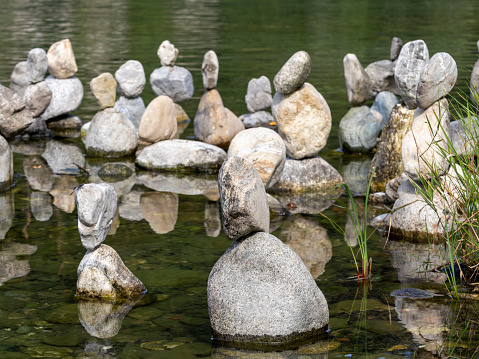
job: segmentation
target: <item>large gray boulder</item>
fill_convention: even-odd
[[[66,79],[73,76],[78,70],[71,43],[69,39],[65,39],[52,44],[47,53],[48,61],[48,70],[52,76],[58,79]]]
[[[146,83],[146,79],[144,70],[142,65],[139,61],[135,60],[129,60],[121,66],[115,73],[115,77],[117,84],[117,91],[123,96],[130,98],[134,98],[140,96],[143,90]]]
[[[174,172],[215,172],[219,170],[226,157],[226,153],[221,148],[201,142],[184,140],[179,139],[161,141],[149,146],[145,147],[138,156],[136,160],[137,164],[147,169]]]
[[[247,89],[247,93],[245,97],[245,101],[248,109],[252,113],[264,110],[270,107],[272,103],[271,84],[269,80],[266,76],[262,76],[257,79],[254,78],[249,81]]]
[[[204,56],[204,57],[201,69],[204,89],[206,90],[216,89],[218,79],[219,71],[219,62],[216,54],[213,50],[209,50]]]
[[[398,102],[398,100],[394,93],[387,91],[380,91],[376,96],[373,104],[370,109],[371,111],[378,121],[379,126],[381,131],[382,131],[388,120],[390,115],[393,108]]]
[[[288,156],[298,159],[314,156],[325,146],[331,130],[332,120],[331,113],[328,104],[320,93],[310,83],[305,83],[300,89],[289,95],[284,95],[280,93],[276,93],[273,100],[272,111],[277,123],[279,133],[285,142]]]
[[[40,117],[42,120],[46,120],[70,113],[79,107],[83,98],[84,90],[81,81],[76,77],[72,77],[64,79],[59,79],[52,76],[48,76],[45,81],[52,93],[50,104]]]
[[[371,80],[355,54],[348,54],[343,58],[343,63],[346,86],[349,103],[353,106],[358,106],[363,104],[366,100],[371,98]]]
[[[406,43],[402,48],[396,63],[394,74],[396,85],[399,93],[402,97],[409,109],[415,109],[417,106],[416,97],[417,89],[420,79],[420,77],[429,59],[429,54],[427,46],[423,40],[417,40]]]
[[[4,137],[0,136],[0,190],[1,190],[11,185],[13,181],[13,153],[8,143]]]
[[[193,79],[191,73],[185,68],[178,66],[164,66],[154,70],[150,76],[150,82],[153,91],[157,96],[164,95],[168,96],[176,103],[188,100],[193,96],[194,90]]]
[[[132,123],[135,127],[136,131],[138,131],[140,125],[141,119],[146,109],[143,99],[141,97],[131,98],[123,97],[125,96],[120,96],[120,98],[115,102],[114,109],[124,114]]]
[[[218,177],[218,185],[220,193],[224,232],[228,238],[235,240],[251,233],[260,231],[265,232],[269,232],[269,210],[267,202],[266,194],[263,183],[259,175],[251,164],[245,158],[237,157],[228,157],[221,168]]]
[[[10,88],[22,97],[24,92],[26,88],[30,83],[28,65],[26,60],[21,62],[17,63],[11,75],[10,82]]]
[[[28,109],[25,108],[25,103],[18,94],[14,91],[1,85],[0,86],[0,134],[8,140],[18,134],[20,134],[32,124],[33,120],[31,113]]]
[[[30,51],[28,55],[27,64],[29,76],[29,82],[34,84],[43,81],[48,68],[48,58],[46,53],[43,49],[39,48],[35,48]]]
[[[309,76],[311,69],[311,59],[308,53],[304,51],[299,51],[292,55],[288,61],[283,66],[276,75],[273,81],[274,85],[276,91],[282,94],[287,95],[292,93],[303,86]]]
[[[49,166],[55,174],[72,174],[80,170],[77,165],[84,168],[85,164],[85,158],[80,148],[73,144],[65,143],[55,140],[47,141],[45,152],[41,155],[47,162]]]
[[[52,93],[49,87],[44,80],[43,81],[27,86],[24,93],[23,98],[27,109],[31,111],[32,117],[39,117],[48,107],[51,101]]]
[[[207,289],[209,314],[214,337],[222,340],[272,343],[285,342],[306,337],[323,331],[329,323],[329,312],[326,300],[307,268],[297,254],[277,238],[267,233],[259,232],[235,241],[217,262],[210,273]]]
[[[349,152],[358,153],[365,153],[370,151],[375,147],[377,138],[380,131],[380,127],[376,119],[367,106],[357,107],[351,108],[341,120],[339,126],[339,134],[341,147]]]

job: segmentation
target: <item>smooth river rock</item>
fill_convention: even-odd
[[[355,54],[349,54],[344,57],[343,62],[344,71],[348,100],[352,106],[358,106],[363,104],[367,99],[371,98],[371,80]]]
[[[51,45],[47,53],[48,61],[48,70],[52,76],[58,79],[66,79],[73,76],[78,70],[73,51],[71,43],[69,39],[65,39],[55,43]]]
[[[269,80],[266,76],[262,76],[258,79],[254,78],[249,81],[247,89],[247,93],[245,97],[245,100],[248,110],[252,113],[264,110],[268,108],[272,105],[272,101],[271,84]]]
[[[177,129],[176,110],[174,102],[167,96],[161,95],[152,100],[146,109],[142,117],[139,128],[139,135],[140,139],[146,142],[152,143],[173,138],[176,133]]]
[[[142,65],[139,61],[135,60],[129,60],[121,66],[115,73],[115,77],[117,84],[117,91],[123,96],[130,98],[134,98],[140,96],[143,90],[146,83],[146,79],[144,70]]]
[[[216,88],[218,79],[219,69],[219,62],[216,54],[213,50],[209,50],[204,56],[204,57],[201,69],[203,84],[205,90],[210,90]]]
[[[52,76],[48,76],[45,81],[52,93],[50,104],[40,117],[43,120],[47,120],[62,115],[67,114],[77,109],[80,105],[83,98],[84,90],[81,81],[76,77],[72,77],[65,79],[59,79]]]
[[[398,57],[403,46],[403,43],[401,39],[397,37],[393,37],[391,44],[390,53],[390,60],[393,61],[397,60]]]
[[[381,131],[382,131],[388,120],[390,115],[393,108],[398,102],[398,100],[394,93],[387,91],[380,91],[376,96],[373,104],[370,109],[371,113],[375,116],[378,121],[379,126]]]
[[[349,152],[356,153],[363,153],[371,151],[375,147],[377,138],[380,131],[380,127],[376,119],[367,106],[357,107],[351,108],[341,120],[339,126],[339,134],[341,147]]]
[[[243,124],[246,129],[250,128],[254,128],[261,127],[268,128],[273,130],[277,130],[277,125],[275,119],[272,114],[266,111],[258,111],[258,112],[242,115],[238,118],[243,122]]]
[[[50,103],[52,98],[52,92],[46,82],[42,81],[34,84],[32,84],[26,87],[23,97],[27,109],[31,111],[32,117],[38,117],[46,110]]]
[[[0,85],[0,134],[7,139],[9,139],[21,133],[25,130],[34,122],[30,111],[25,108],[25,104],[21,97],[14,91],[4,86]]]
[[[391,61],[387,60],[381,60],[370,64],[365,68],[365,72],[368,74],[370,81],[370,93],[369,97],[374,97],[382,91],[387,91],[397,93],[397,90],[395,82],[394,75],[395,63]]]
[[[29,76],[30,78],[27,61],[23,61],[16,64],[10,78],[10,88],[22,97],[26,88],[30,83]]]
[[[43,81],[48,68],[48,58],[46,53],[43,49],[39,48],[35,48],[30,51],[28,55],[27,64],[29,76],[29,81],[33,84]]]
[[[136,131],[138,131],[140,125],[141,119],[145,111],[145,105],[143,100],[141,97],[131,98],[123,97],[125,96],[120,96],[118,100],[115,102],[114,109],[124,114],[132,123],[135,127]]]
[[[117,82],[114,77],[111,73],[103,73],[98,76],[92,79],[90,83],[90,88],[99,105],[101,109],[115,106],[116,94]]]
[[[291,57],[283,66],[276,75],[273,81],[275,90],[280,93],[286,95],[290,94],[302,87],[309,75],[311,70],[311,59],[308,53],[304,51],[299,51],[291,56]]]
[[[179,52],[179,50],[172,44],[171,44],[169,40],[164,40],[161,44],[158,49],[157,54],[160,60],[162,66],[173,66],[178,56]]]
[[[162,66],[162,67],[154,70],[150,76],[150,82],[153,91],[157,96],[164,95],[168,96],[176,103],[188,100],[193,96],[194,90],[193,79],[191,73],[186,68],[178,66]]]

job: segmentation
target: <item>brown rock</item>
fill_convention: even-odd
[[[71,44],[70,39],[67,39],[54,43],[50,48],[47,53],[48,61],[48,68],[51,75],[59,79],[65,79],[70,77],[74,75],[78,70]]]
[[[173,138],[177,129],[176,110],[173,101],[168,96],[160,95],[151,102],[146,109],[142,117],[139,128],[139,136],[141,140],[152,143]]]
[[[103,73],[91,80],[90,85],[91,90],[93,94],[97,100],[101,108],[104,109],[110,107],[114,107],[116,98],[116,91],[117,83],[114,77],[111,73]]]
[[[178,195],[174,193],[164,192],[148,192],[141,194],[140,205],[143,216],[150,225],[154,232],[158,234],[165,234],[173,230],[174,230],[178,215],[178,206],[179,202]]]

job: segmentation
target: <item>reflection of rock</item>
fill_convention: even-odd
[[[116,335],[119,331],[122,325],[122,321],[126,315],[138,301],[142,299],[143,295],[141,295],[136,298],[130,299],[126,302],[102,301],[91,300],[78,302],[78,309],[80,322],[88,333],[89,334],[97,338],[110,338]]]
[[[119,213],[120,217],[124,218],[131,221],[140,221],[144,218],[141,210],[140,201],[141,196],[144,192],[136,191],[132,191],[122,196],[121,201],[119,205]]]
[[[52,200],[49,194],[44,192],[35,192],[37,191],[31,193],[30,197],[30,201],[31,211],[33,215],[37,221],[48,221],[53,214]]]
[[[332,257],[332,245],[325,228],[315,221],[300,216],[296,216],[292,219],[287,221],[284,226],[279,237],[287,245],[301,258],[313,277],[316,278],[324,272],[324,268],[326,264]]]
[[[89,179],[89,183],[108,183],[113,187],[117,196],[120,197],[130,192],[136,181],[135,166],[133,161],[125,159],[113,161],[110,161],[98,159],[91,159],[89,158],[87,162],[87,168],[90,174]]]
[[[355,203],[354,204],[357,210],[359,223],[355,223],[357,220],[352,220],[349,214],[346,214],[346,221],[344,230],[345,234],[345,240],[348,245],[355,248],[358,244],[358,235],[356,227],[358,224],[358,230],[363,230],[364,216],[364,200],[362,196],[359,200],[354,199]],[[348,202],[348,208],[351,213],[354,216],[355,211],[353,209],[353,205],[350,199]]]
[[[355,192],[359,194],[365,194],[368,182],[368,176],[369,170],[371,163],[371,158],[362,158],[357,160],[353,160],[341,166],[340,172],[346,184],[353,193]]]
[[[46,146],[46,141],[40,140],[36,141],[27,141],[29,142],[19,141],[11,142],[10,144],[12,149],[14,153],[21,154],[28,156],[33,155],[40,155],[40,156],[44,153]]]
[[[159,192],[169,192],[186,195],[210,195],[215,192],[219,197],[217,177],[216,175],[205,174],[199,173],[191,175],[164,173],[158,173],[143,171],[137,176],[137,183]]]
[[[55,182],[55,178],[51,169],[43,158],[39,156],[24,156],[23,165],[24,172],[29,184],[33,190],[45,191],[47,192],[51,190],[54,182]]]
[[[148,222],[155,233],[160,234],[164,234],[174,230],[178,215],[178,203],[179,205],[178,195],[174,193],[162,192],[148,192],[141,195],[140,204],[142,213],[147,222]]]
[[[331,206],[334,202],[334,198],[338,198],[342,191],[331,192],[326,194],[322,193],[274,193],[274,196],[293,214],[303,213],[304,214],[318,214]]]
[[[107,339],[102,343],[92,338],[93,339],[88,340],[85,345],[84,356],[86,358],[90,358],[101,359],[99,358],[108,359],[113,359],[118,357],[111,343]]]
[[[12,225],[13,220],[15,211],[14,208],[14,201],[13,192],[10,191],[6,193],[0,194],[0,240],[5,239],[6,234],[9,230]]]
[[[0,248],[0,285],[11,279],[25,276],[30,272],[29,259],[25,259],[25,256],[29,256],[35,253],[38,247],[36,246],[20,243],[12,242],[3,244]],[[24,257],[21,259],[17,258],[19,257]]]
[[[55,174],[71,174],[77,172],[78,168],[75,163],[83,168],[85,164],[85,158],[80,148],[73,144],[65,143],[58,141],[48,141],[46,147],[45,151],[42,156],[47,162]]]
[[[54,198],[53,204],[59,208],[63,211],[67,213],[72,213],[75,208],[75,196],[71,195],[73,191],[79,184],[76,178],[71,176],[65,175],[55,176],[55,181],[52,189],[50,193]]]
[[[391,255],[392,266],[397,269],[398,275],[398,280],[403,283],[427,280],[442,283],[446,280],[445,273],[440,272],[438,273],[429,271],[432,267],[443,265],[447,255],[444,245],[438,244],[419,244],[389,239],[387,243],[387,247]]]
[[[217,202],[210,201],[205,203],[205,218],[204,223],[207,237],[216,237],[220,234],[221,228],[221,223],[219,207]]]

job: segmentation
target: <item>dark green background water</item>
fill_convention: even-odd
[[[372,62],[388,58],[392,36],[401,37],[404,42],[423,38],[431,55],[444,50],[455,58],[459,69],[458,90],[465,90],[470,71],[478,55],[476,43],[479,38],[479,2],[475,1],[251,1],[149,1],[103,0],[99,1],[3,0],[0,4],[0,83],[8,86],[10,74],[17,62],[25,60],[30,49],[40,47],[47,50],[52,43],[67,38],[71,40],[79,69],[77,74],[85,88],[84,102],[76,114],[88,122],[99,109],[89,90],[88,82],[102,72],[115,72],[127,59],[141,60],[147,76],[160,65],[156,52],[161,42],[168,38],[180,51],[177,65],[187,67],[194,75],[195,97],[182,105],[190,116],[194,116],[202,90],[200,69],[204,53],[213,48],[221,62],[218,87],[225,105],[238,115],[247,112],[244,98],[249,79],[265,75],[271,80],[287,59],[296,51],[305,50],[311,55],[313,68],[308,80],[322,93],[332,110],[333,128],[327,147],[320,154],[344,173],[350,164],[364,164],[368,157],[345,156],[335,151],[338,146],[337,133],[339,121],[349,108],[344,81],[342,60],[346,53],[355,53],[364,66]],[[227,357],[224,351],[213,349],[206,303],[206,282],[212,266],[231,243],[222,233],[217,237],[207,237],[205,227],[205,208],[218,206],[203,196],[178,195],[178,217],[173,230],[165,234],[156,234],[146,220],[131,221],[118,217],[116,233],[109,236],[106,243],[116,249],[127,265],[147,286],[148,294],[126,316],[117,335],[106,340],[92,337],[79,322],[78,305],[74,297],[77,267],[85,251],[80,243],[75,210],[51,195],[53,213],[48,221],[37,221],[31,211],[33,192],[24,176],[23,155],[15,153],[16,186],[1,198],[4,212],[8,203],[13,203],[15,216],[5,239],[0,242],[0,269],[7,280],[0,288],[0,358],[45,357],[76,357],[103,350],[103,356],[168,358]],[[355,269],[347,242],[320,215],[292,216],[273,233],[287,243],[305,248],[311,243],[320,243],[321,253],[312,253],[311,263],[318,275],[316,279],[330,306],[329,355],[326,342],[294,353],[276,353],[274,357],[408,357],[447,356],[467,325],[467,330],[456,348],[470,357],[479,343],[475,335],[477,312],[476,305],[456,304],[444,297],[420,301],[398,300],[388,294],[399,287],[420,287],[446,295],[445,287],[432,281],[419,281],[420,275],[410,276],[409,266],[428,248],[388,241],[375,234],[369,244],[373,265],[372,289],[364,290],[354,281]],[[56,179],[65,199],[81,178],[63,176]],[[324,212],[345,227],[346,212],[336,206]],[[154,96],[148,83],[142,96],[147,105]],[[188,138],[194,135],[191,125],[181,137]],[[132,190],[151,191],[139,183]],[[357,192],[361,192],[364,178],[358,182]],[[80,140],[70,140],[75,144],[82,148]]]

